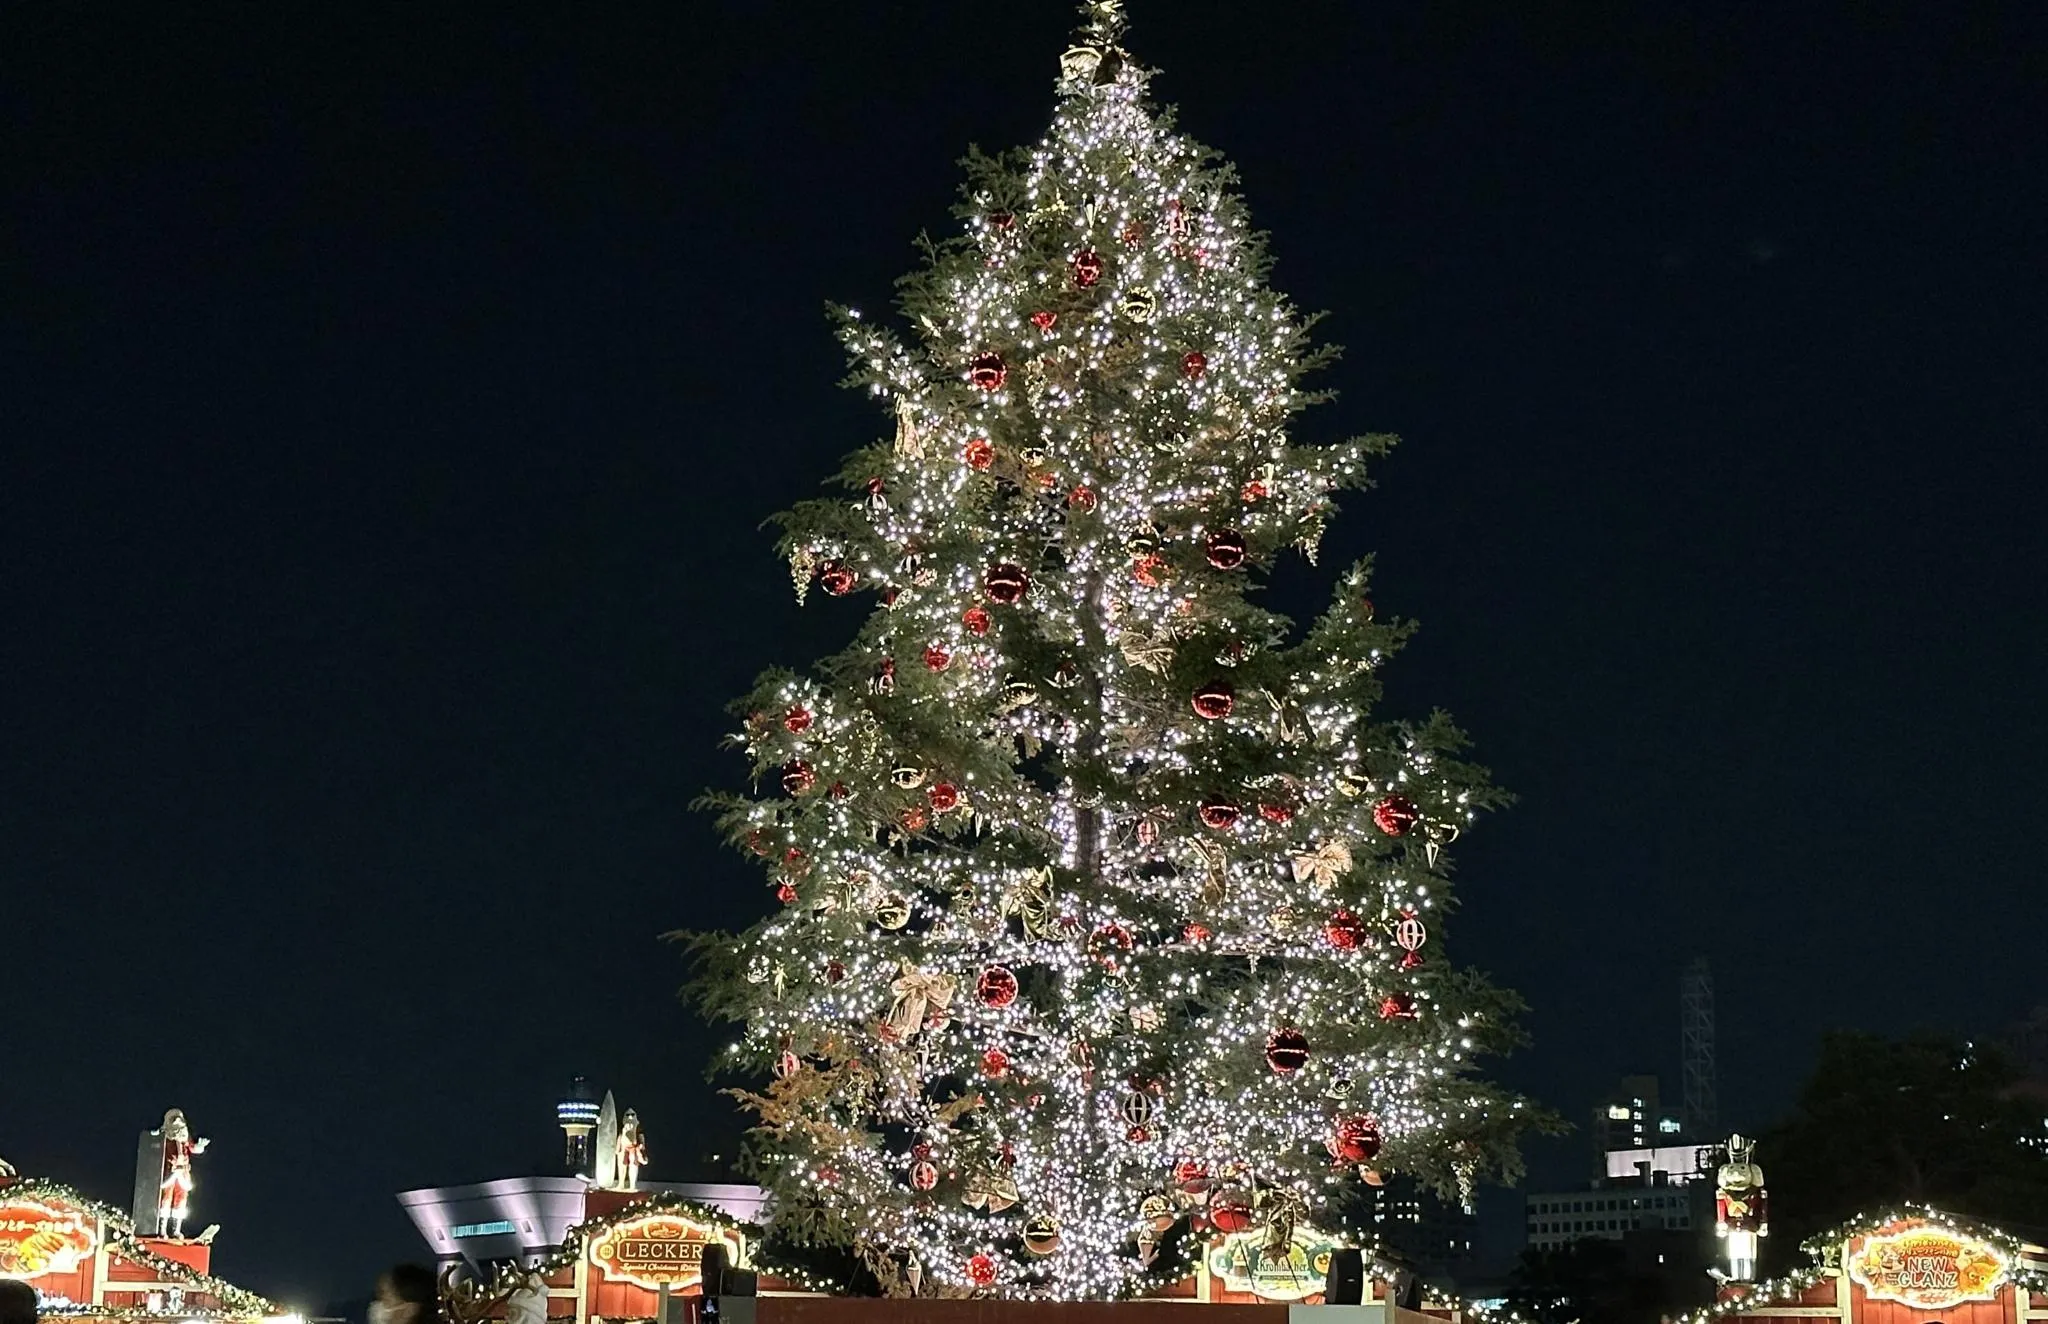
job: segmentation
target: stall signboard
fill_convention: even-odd
[[[33,1199],[0,1199],[0,1278],[26,1280],[72,1272],[96,1252],[99,1241],[97,1220],[81,1211],[57,1207]]]
[[[1851,1239],[1845,1250],[1846,1270],[1852,1281],[1863,1288],[1870,1300],[1900,1302],[1916,1309],[1938,1311],[1963,1302],[1994,1300],[2008,1279],[2008,1264],[2003,1254],[1990,1245],[1947,1230],[1921,1225]]]
[[[1281,1302],[1299,1302],[1324,1291],[1335,1244],[1329,1236],[1307,1227],[1297,1227],[1283,1248],[1276,1250],[1269,1246],[1269,1233],[1263,1230],[1242,1232],[1227,1236],[1208,1249],[1207,1269],[1227,1290],[1250,1293],[1262,1299]]]
[[[671,1214],[653,1214],[619,1222],[597,1234],[588,1247],[588,1259],[608,1280],[631,1283],[651,1290],[684,1288],[701,1283],[703,1255],[707,1246],[716,1243],[725,1245],[729,1264],[743,1267],[746,1263],[744,1237],[736,1230]]]

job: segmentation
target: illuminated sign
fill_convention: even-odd
[[[1297,1227],[1287,1245],[1278,1252],[1268,1249],[1266,1231],[1234,1233],[1211,1247],[1207,1256],[1208,1269],[1228,1290],[1250,1293],[1266,1300],[1293,1302],[1324,1292],[1334,1244],[1327,1235],[1306,1227]]]
[[[98,1248],[96,1221],[79,1211],[57,1208],[32,1200],[0,1200],[0,1278],[28,1280],[48,1275],[72,1272]]]
[[[457,1225],[448,1230],[452,1238],[461,1239],[514,1233],[517,1229],[515,1224],[507,1219],[489,1222]]]
[[[650,1289],[687,1287],[702,1282],[702,1256],[708,1244],[724,1243],[730,1265],[743,1268],[747,1264],[744,1238],[735,1230],[702,1223],[671,1214],[654,1214],[622,1222],[603,1231],[589,1244],[588,1259],[608,1280],[628,1282]]]
[[[1846,1268],[1851,1280],[1864,1288],[1870,1300],[1896,1301],[1922,1310],[1941,1310],[1963,1302],[1993,1300],[2007,1281],[2008,1265],[1998,1250],[1972,1239],[1927,1226],[1909,1226],[1894,1232],[1851,1239],[1845,1250]]]

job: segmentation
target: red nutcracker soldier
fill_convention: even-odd
[[[204,1138],[194,1138],[181,1109],[171,1108],[165,1115],[161,1130],[163,1151],[162,1172],[157,1204],[157,1235],[181,1238],[193,1187],[192,1158],[205,1150],[209,1142]]]
[[[1754,1281],[1760,1239],[1768,1235],[1768,1197],[1761,1168],[1753,1160],[1754,1141],[1736,1134],[1727,1141],[1728,1160],[1717,1172],[1716,1235],[1724,1240],[1728,1267],[1724,1280],[1739,1282]]]

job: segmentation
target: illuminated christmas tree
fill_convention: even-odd
[[[851,311],[842,320],[854,377],[893,417],[894,436],[854,453],[840,477],[850,496],[804,503],[781,518],[798,593],[874,604],[854,643],[806,676],[772,672],[740,706],[760,796],[716,798],[731,839],[764,858],[781,910],[741,936],[699,940],[706,1006],[744,1025],[729,1066],[761,1073],[755,1158],[782,1236],[851,1246],[893,1291],[1099,1297],[1127,1294],[1184,1271],[1188,1252],[1213,1234],[1255,1230],[1282,1241],[1353,1184],[1400,1171],[1457,1197],[1482,1175],[1514,1175],[1527,1106],[1471,1074],[1474,1056],[1513,1044],[1515,1000],[1441,958],[1450,844],[1498,796],[1441,714],[1412,725],[1373,718],[1379,671],[1408,631],[1374,616],[1362,564],[1340,575],[1333,606],[1304,633],[1247,596],[1279,557],[1315,554],[1337,490],[1364,486],[1366,464],[1391,438],[1314,445],[1289,436],[1294,416],[1318,398],[1299,383],[1329,356],[1310,343],[1306,319],[1264,283],[1267,259],[1224,166],[1146,103],[1146,72],[1125,56],[1118,5],[1098,0],[1061,65],[1058,111],[1044,140],[1013,157],[969,159],[960,237],[936,245],[901,294],[915,346]]]

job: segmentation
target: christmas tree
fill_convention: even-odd
[[[1253,1229],[1278,1243],[1390,1171],[1467,1198],[1477,1177],[1516,1175],[1525,1103],[1474,1077],[1473,1058],[1513,1044],[1515,1000],[1440,957],[1450,844],[1498,795],[1443,715],[1410,724],[1373,719],[1379,672],[1408,629],[1375,617],[1362,564],[1341,574],[1333,605],[1305,631],[1253,604],[1249,590],[1284,555],[1314,556],[1337,490],[1358,487],[1390,437],[1312,445],[1289,437],[1293,417],[1318,398],[1299,383],[1325,361],[1302,316],[1264,282],[1268,261],[1223,164],[1150,106],[1114,0],[1094,0],[1060,70],[1058,111],[1041,142],[1009,157],[970,156],[959,237],[933,245],[900,296],[915,346],[850,310],[840,315],[854,382],[888,408],[895,433],[852,455],[840,477],[850,496],[806,502],[780,518],[797,591],[875,604],[853,644],[808,675],[769,673],[739,708],[761,795],[714,798],[732,840],[764,858],[781,910],[742,935],[699,939],[704,1003],[745,1026],[727,1065],[768,1077],[754,1093],[756,1174],[773,1192],[778,1236],[847,1245],[895,1292],[1107,1297],[1178,1275],[1204,1238]]]

